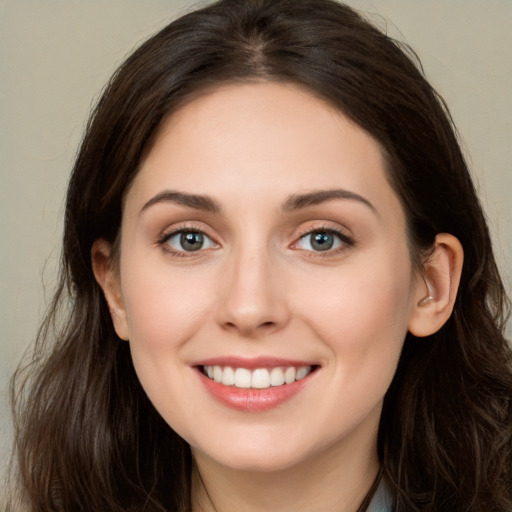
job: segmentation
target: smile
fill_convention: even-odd
[[[208,365],[203,365],[202,370],[203,374],[215,382],[241,389],[268,389],[266,388],[288,385],[303,379],[312,372],[312,366],[303,366],[297,367],[293,366],[283,367],[249,369],[240,367],[236,368],[230,366]]]
[[[262,358],[250,359],[223,357],[200,362],[195,365],[199,377],[208,394],[223,405],[241,412],[261,412],[268,411],[285,403],[301,392],[318,373],[321,366],[303,361],[295,361],[271,358]]]

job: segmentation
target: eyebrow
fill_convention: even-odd
[[[153,205],[160,203],[171,202],[183,206],[212,213],[219,213],[221,210],[220,205],[213,199],[208,196],[181,192],[170,190],[166,190],[156,195],[145,203],[140,212],[141,213]]]
[[[353,192],[342,189],[328,189],[293,195],[286,200],[282,207],[282,212],[289,212],[302,209],[335,199],[352,200],[357,201],[368,207],[376,214],[377,212],[376,208],[365,198]],[[169,202],[194,209],[214,213],[221,213],[221,206],[212,198],[206,195],[193,194],[170,190],[166,190],[149,199],[141,209],[140,214],[153,205],[161,203]]]
[[[377,210],[372,203],[363,197],[353,192],[342,189],[331,189],[327,190],[322,190],[301,194],[293,195],[289,197],[283,206],[283,212],[288,212],[302,209],[335,199],[352,200],[359,202],[370,208],[373,212],[377,214]]]

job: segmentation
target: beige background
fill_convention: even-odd
[[[61,221],[66,182],[89,110],[109,76],[127,53],[171,18],[190,9],[193,3],[182,0],[0,0],[0,458],[9,444],[9,423],[5,400],[9,377],[27,345],[33,340],[38,321],[51,294],[60,249]],[[350,5],[371,13],[371,19],[395,36],[410,43],[422,59],[427,75],[448,102],[460,131],[488,215],[497,253],[509,291],[512,287],[512,10],[512,0],[348,0]]]

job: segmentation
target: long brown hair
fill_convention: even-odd
[[[69,182],[60,283],[38,336],[32,359],[18,370],[12,386],[20,492],[30,511],[189,511],[191,456],[187,445],[160,417],[139,385],[131,360],[129,345],[116,337],[105,300],[93,276],[90,253],[93,242],[100,237],[114,243],[120,228],[123,196],[149,149],[162,120],[203,89],[228,81],[280,81],[298,84],[327,101],[370,133],[383,146],[389,179],[402,202],[406,214],[412,261],[419,266],[438,232],[452,233],[461,241],[466,259],[453,315],[437,333],[425,339],[406,338],[397,373],[385,399],[378,442],[382,472],[396,501],[396,511],[504,512],[512,509],[512,353],[503,334],[508,304],[493,255],[489,233],[447,107],[426,80],[412,52],[376,29],[350,8],[330,0],[222,0],[174,21],[134,52],[112,78],[91,117]]]

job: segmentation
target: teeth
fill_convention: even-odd
[[[214,367],[213,376],[213,380],[216,382],[222,382],[223,375],[223,371],[221,367],[217,366]]]
[[[272,386],[280,386],[286,384],[290,384],[296,381],[305,378],[312,370],[312,366],[292,367],[275,367],[270,369],[264,368],[260,368],[252,370],[241,368],[223,367],[215,365],[216,366],[203,366],[203,373],[216,382],[221,383],[227,386],[234,386],[238,388],[247,389],[251,388],[256,389],[266,389]]]
[[[222,384],[229,386],[234,385],[235,383],[235,373],[232,367],[225,367],[223,372],[222,373]]]
[[[296,380],[300,380],[304,378],[308,375],[311,370],[311,368],[309,367],[301,367],[297,369],[295,378]]]
[[[270,387],[270,375],[268,369],[257,369],[253,371],[251,381],[251,387],[259,389],[265,389]]]
[[[286,369],[284,373],[284,379],[287,385],[295,381],[296,374],[296,370],[294,367],[290,367]]]
[[[248,369],[240,368],[236,368],[234,375],[234,383],[235,387],[242,388],[251,388],[251,373]]]
[[[283,371],[281,368],[273,368],[270,373],[270,382],[271,386],[279,386],[284,384],[285,383],[285,379]]]

